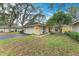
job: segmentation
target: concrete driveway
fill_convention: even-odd
[[[9,34],[5,35],[1,35],[0,37],[0,40],[11,38],[17,38],[25,36],[24,34]]]

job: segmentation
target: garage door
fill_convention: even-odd
[[[34,28],[26,28],[24,32],[24,33],[28,34],[32,34],[34,32]]]

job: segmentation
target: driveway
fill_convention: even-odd
[[[9,34],[5,35],[1,35],[0,37],[0,40],[11,38],[17,38],[25,36],[24,34]]]

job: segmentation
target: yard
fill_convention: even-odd
[[[17,56],[15,55],[19,56],[23,56],[22,55],[26,56],[30,55],[28,56],[49,56],[47,55],[52,56],[57,56],[61,55],[59,56],[65,55],[69,56],[70,55],[79,55],[79,43],[76,41],[65,35],[53,34],[52,35],[48,35],[43,37],[39,37],[34,35],[31,35],[20,38],[16,38],[3,40],[0,40],[0,55],[8,55]]]

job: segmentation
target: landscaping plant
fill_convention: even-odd
[[[79,32],[66,32],[65,34],[69,36],[74,39],[79,40]]]

